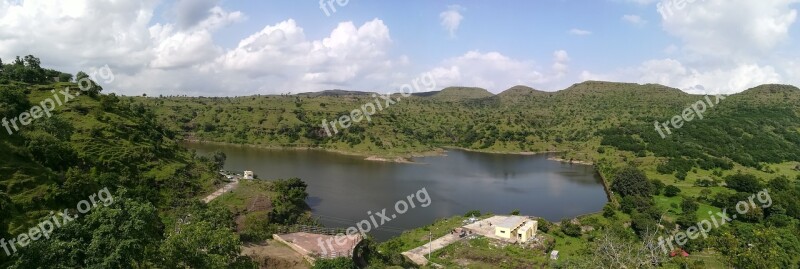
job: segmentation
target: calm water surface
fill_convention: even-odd
[[[456,150],[447,151],[447,156],[413,158],[414,164],[407,164],[366,161],[361,157],[349,156],[317,150],[276,150],[237,146],[196,143],[184,143],[187,148],[196,150],[200,155],[210,155],[218,149],[227,155],[226,170],[237,171],[252,170],[262,179],[270,179],[298,177],[307,182],[309,195],[308,203],[325,226],[347,228],[362,220],[369,220],[368,211],[379,212],[386,208],[387,215],[392,215],[396,202],[424,188],[430,196],[430,206],[422,208],[415,198],[416,207],[386,223],[371,234],[381,241],[397,235],[403,230],[420,227],[431,223],[437,219],[460,215],[472,209],[505,215],[518,208],[523,215],[539,216],[555,221],[601,210],[607,200],[601,181],[591,166],[569,164],[547,160],[548,155],[516,155],[479,153]]]

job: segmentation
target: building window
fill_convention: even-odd
[[[505,231],[501,231],[501,233],[505,233]]]

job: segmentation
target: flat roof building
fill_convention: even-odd
[[[538,222],[527,217],[517,216],[509,216],[495,226],[495,235],[502,238],[509,239],[519,242],[525,242],[534,236],[538,228]]]

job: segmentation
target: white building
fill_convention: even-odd
[[[244,179],[254,179],[254,175],[253,171],[244,171],[243,178]]]
[[[495,229],[495,235],[502,238],[514,240],[518,242],[525,242],[534,236],[535,236],[538,228],[538,223],[536,220],[532,220],[526,217],[516,216],[511,216],[506,218],[501,222],[496,224]]]
[[[557,250],[553,250],[550,254],[550,258],[553,260],[558,260],[559,256],[559,251]]]

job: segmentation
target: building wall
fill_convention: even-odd
[[[532,237],[532,229],[528,229],[527,231],[519,233],[522,236],[518,238],[523,242],[526,241]]]
[[[512,232],[511,230],[506,228],[496,227],[495,230],[495,235],[504,238],[512,238]]]

